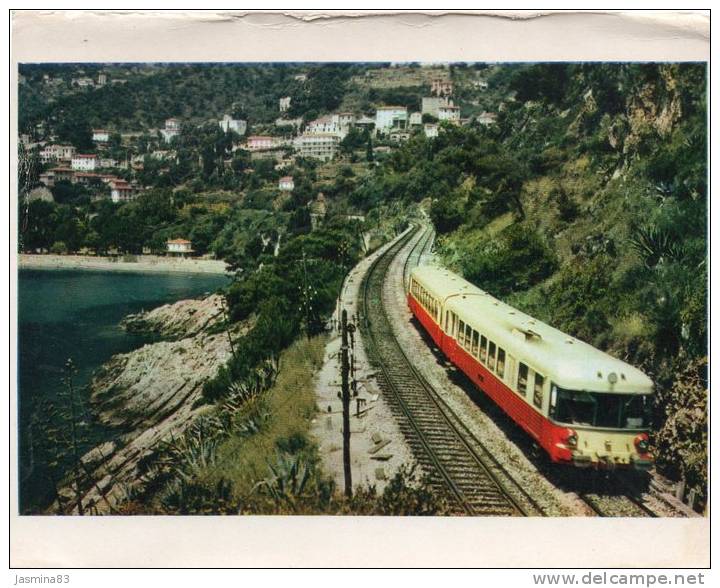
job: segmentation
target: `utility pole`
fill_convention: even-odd
[[[345,496],[352,497],[351,461],[350,463],[350,397],[349,374],[349,359],[347,312],[344,308],[342,311],[341,326],[342,339],[341,352],[341,372],[342,394],[343,420],[343,453],[344,475],[344,484]]]
[[[225,328],[231,351],[233,359],[236,359],[236,355],[234,346],[232,338],[230,331],[229,318],[229,310],[227,306],[225,296],[221,294],[221,305],[222,311],[224,316]]]

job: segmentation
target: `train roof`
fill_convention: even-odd
[[[419,266],[412,271],[412,276],[443,304],[445,308],[457,314],[459,318],[512,355],[532,368],[550,378],[561,387],[576,390],[635,394],[640,393],[652,393],[653,382],[640,370],[592,346],[522,312],[506,304],[448,270],[434,266]]]

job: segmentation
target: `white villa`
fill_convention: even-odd
[[[460,121],[460,108],[456,106],[448,105],[446,106],[441,106],[438,110],[438,120],[452,122],[456,123]]]
[[[79,154],[72,155],[71,164],[71,169],[78,171],[94,171],[98,165],[98,159],[97,155]]]
[[[433,138],[438,136],[438,124],[425,123],[424,128],[424,133],[427,138]]]
[[[247,138],[246,150],[255,151],[271,149],[279,147],[283,144],[282,140],[279,138],[271,136],[251,136]]]
[[[193,253],[192,246],[192,242],[188,240],[179,238],[178,239],[167,240],[167,251],[168,255],[173,256],[177,256],[182,257]]]
[[[42,163],[47,163],[60,160],[71,161],[76,151],[74,146],[68,145],[60,145],[54,144],[45,146],[39,153],[39,156]]]
[[[453,101],[445,97],[422,97],[422,106],[421,110],[423,115],[427,114],[436,118],[439,118],[439,108],[444,107],[453,106]]]
[[[497,114],[489,112],[483,112],[482,114],[478,115],[476,119],[478,123],[482,124],[487,126],[495,124],[497,120]]]
[[[137,187],[128,183],[126,180],[116,179],[110,182],[110,197],[113,203],[128,202],[126,201],[134,200],[137,196],[139,191]]]
[[[305,133],[311,134],[338,133],[339,131],[339,126],[333,116],[328,115],[319,118],[312,121],[308,122]]]
[[[294,145],[300,156],[318,159],[325,161],[333,158],[337,151],[340,140],[337,134],[303,134],[295,139]]]
[[[294,188],[294,181],[292,176],[286,176],[279,179],[278,188],[283,191],[292,191]]]
[[[165,128],[160,130],[160,132],[163,137],[165,141],[169,143],[172,139],[180,134],[180,121],[174,118],[170,118],[165,121]]]
[[[109,131],[102,129],[93,129],[92,134],[92,140],[99,143],[105,143],[109,141],[110,135]]]
[[[284,112],[288,111],[291,105],[291,99],[290,95],[285,97],[281,97],[279,100],[279,108],[280,112]]]
[[[375,127],[377,131],[384,132],[393,129],[404,129],[407,127],[408,117],[407,107],[391,106],[386,106],[384,107],[379,107],[376,112]]]
[[[244,135],[247,129],[247,121],[239,119],[234,119],[229,115],[224,115],[222,120],[219,121],[219,125],[224,132],[234,131],[240,135]]]

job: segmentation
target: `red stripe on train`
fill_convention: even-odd
[[[544,448],[554,462],[572,462],[572,451],[563,445],[563,439],[567,433],[567,428],[555,424],[532,408],[521,396],[510,388],[492,372],[478,360],[457,344],[454,338],[446,335],[435,321],[410,293],[408,296],[408,307],[447,358],[455,365],[482,391],[488,396],[514,421],[536,440],[540,446]]]

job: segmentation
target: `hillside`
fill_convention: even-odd
[[[429,200],[431,216],[439,233],[438,249],[446,264],[489,292],[573,335],[645,369],[657,381],[656,418],[659,465],[673,477],[683,477],[700,492],[705,492],[707,437],[706,423],[707,283],[706,85],[704,65],[556,65],[517,66],[507,80],[514,98],[505,102],[495,127],[445,127],[436,140],[413,139],[377,170],[373,179],[351,194],[352,203],[368,209],[390,198],[405,202]]]

